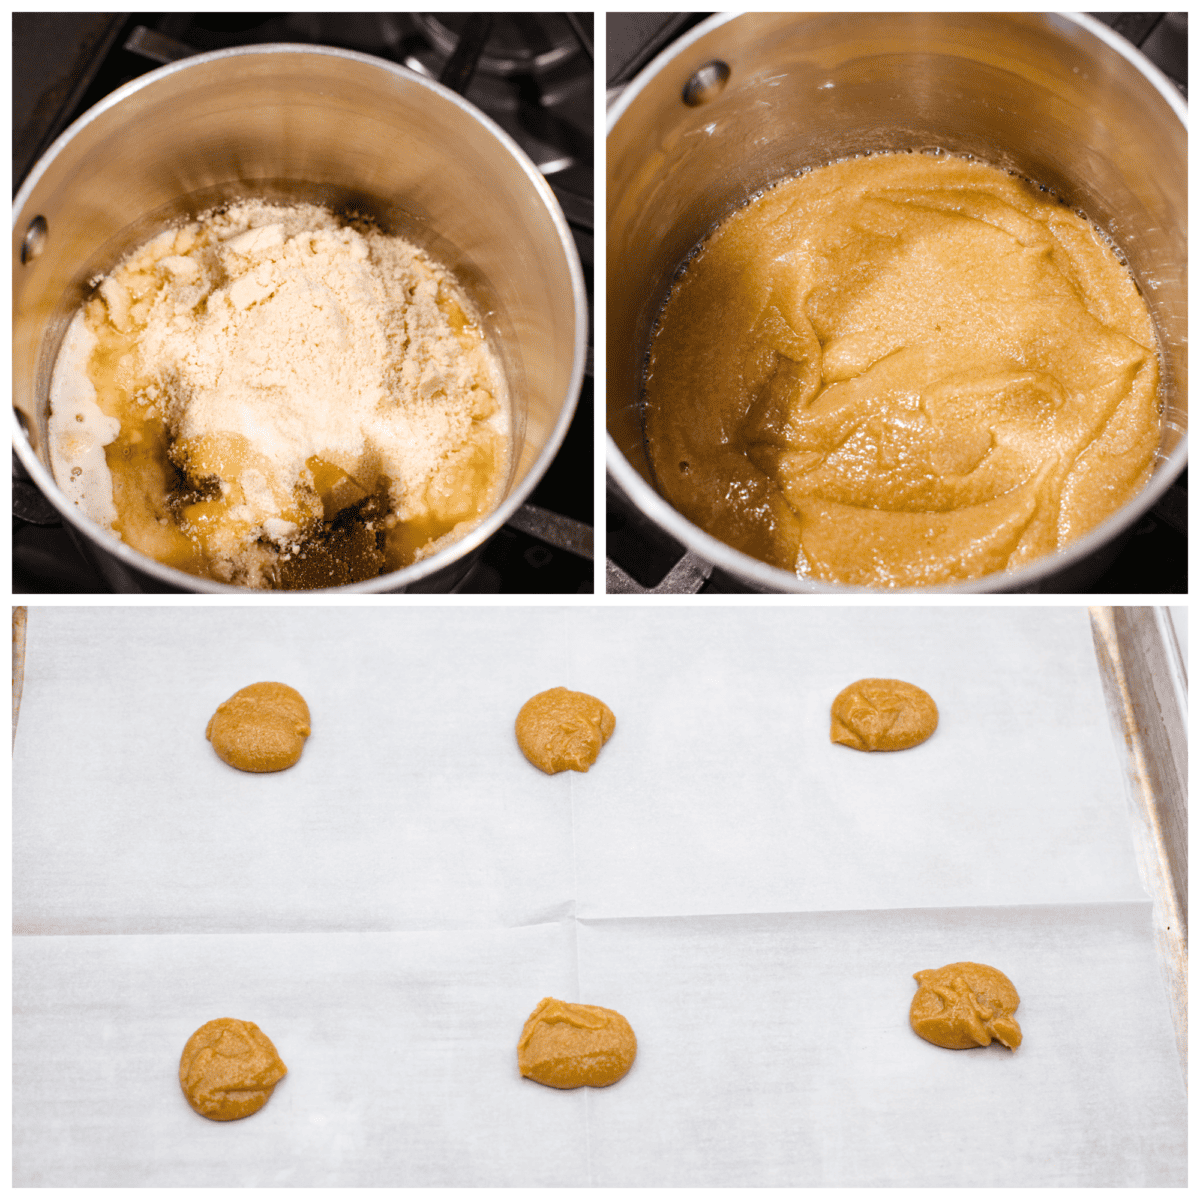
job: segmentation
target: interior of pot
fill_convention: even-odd
[[[454,273],[475,303],[505,371],[514,415],[513,466],[503,510],[517,507],[557,448],[570,418],[582,371],[587,325],[581,278],[570,236],[545,182],[460,98],[385,63],[360,55],[309,47],[257,47],[186,60],[119,91],[83,118],[32,175],[14,224],[14,402],[35,452],[46,465],[49,377],[65,328],[94,278],[159,229],[225,200],[250,197],[311,201],[374,218],[383,229],[409,238]],[[47,224],[42,252],[22,265],[21,244],[30,223],[40,216]]]
[[[1186,129],[1173,108],[1131,62],[1080,23],[1048,14],[874,14],[850,15],[751,14],[717,23],[634,84],[621,103],[608,137],[608,429],[619,451],[644,481],[654,485],[643,441],[640,396],[645,357],[655,321],[681,263],[719,222],[769,184],[796,172],[849,156],[882,151],[938,149],[979,158],[1049,188],[1099,226],[1123,254],[1152,312],[1162,349],[1164,410],[1158,474],[1182,470],[1186,415]],[[695,70],[715,60],[730,67],[728,83],[714,99],[691,108],[681,98]]]

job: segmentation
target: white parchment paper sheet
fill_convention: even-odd
[[[918,910],[579,922],[580,992],[604,996],[630,1019],[639,1036],[639,1058],[623,1085],[591,1095],[593,1182],[611,1186],[1183,1186],[1186,1182],[1186,1101],[1152,944],[1149,901],[1107,905]],[[958,1053],[929,1045],[912,1032],[907,1020],[916,970],[966,959],[998,964],[1018,983],[1023,1043],[1014,1054],[1000,1045]]]
[[[562,922],[519,929],[345,934],[60,936],[15,938],[14,1102],[14,1183],[39,1186],[243,1186],[532,1185],[586,1181],[587,1160],[584,1092],[559,1093],[520,1079],[515,1047],[524,1019],[542,996],[576,990],[574,924]],[[179,1052],[195,1028],[218,1015],[253,1020],[272,1039],[289,1071],[264,1109],[248,1119],[220,1124],[195,1114],[184,1100],[178,1081]]]
[[[531,923],[571,912],[603,916],[1109,901],[1142,897],[1085,610],[1070,609],[497,610],[35,609],[29,624],[26,683],[15,752],[15,919],[18,932],[195,932],[422,928]],[[297,767],[274,775],[245,775],[218,761],[202,733],[217,703],[256,679],[278,679],[300,689],[311,706],[314,732]],[[617,712],[617,731],[592,772],[545,777],[517,751],[511,724],[525,698],[558,683],[597,694]],[[940,706],[940,729],[922,746],[897,754],[863,754],[828,742],[829,704],[843,686],[865,675],[904,678],[929,690]]]
[[[388,608],[33,609],[14,765],[15,1064],[14,1155],[17,1182],[130,1184],[663,1183],[1133,1183],[1182,1179],[1182,1088],[1084,609],[649,609],[625,610]],[[640,1038],[635,1070],[615,1089],[559,1094],[518,1079],[513,1059],[522,1020],[546,993],[624,1010]],[[938,1051],[907,1031],[912,971],[962,958],[994,962],[1017,982],[1027,1040],[1018,1053]],[[247,1121],[217,1126],[190,1113],[175,1082],[179,1050],[192,1029],[221,1014],[258,1021],[291,1069],[267,1108]],[[298,767],[275,776],[245,776],[217,761],[202,733],[212,710],[239,687],[263,678],[291,683],[309,699],[315,732]],[[828,743],[828,703],[845,684],[868,674],[910,679],[935,695],[942,724],[929,743],[898,755],[864,755]],[[598,694],[617,712],[617,731],[589,775],[542,776],[519,755],[511,724],[525,698],[558,683]],[[986,1072],[986,1100],[1028,1155],[966,1122],[966,1099]],[[915,1103],[950,1116],[930,1134],[915,1129]],[[1081,967],[1101,971],[1096,992],[1078,996]],[[878,1154],[854,1144],[865,1114]],[[1081,1034],[1055,1052],[1082,1003]]]
[[[18,1185],[534,1185],[1182,1185],[1185,1181],[1185,1101],[1149,937],[1150,904],[580,921],[576,978],[574,921],[519,929],[356,934],[29,937],[16,939],[14,1171]],[[600,998],[628,1016],[639,1037],[639,1059],[619,1087],[558,1093],[518,1077],[514,1049],[523,1018],[542,993]],[[252,1018],[271,1035],[290,1070],[266,1108],[249,1120],[219,1126],[191,1112],[177,1088],[177,1057],[199,1014]],[[923,1043],[906,1025],[915,969],[969,956],[1002,964],[1021,985],[1022,1048],[952,1052]]]
[[[580,916],[601,916],[1105,901],[1142,898],[1086,610],[1080,609],[796,609],[642,610],[632,621],[610,612],[582,612],[571,627],[573,668],[613,700],[619,726],[600,767],[575,781]],[[829,742],[829,705],[843,687],[862,677],[900,678],[925,688],[939,705],[939,729],[926,743],[905,752],[866,754]]]
[[[536,772],[516,749],[512,728],[516,711],[528,696],[559,681],[567,658],[567,614],[561,611],[296,609],[55,609],[34,609],[29,622],[25,687],[14,754],[15,924],[18,932],[263,932],[277,930],[375,930],[524,924],[560,917],[573,895],[569,780]],[[298,765],[284,772],[255,776],[220,762],[203,734],[214,709],[242,686],[261,680],[278,680],[297,688],[309,703],[313,731]]]

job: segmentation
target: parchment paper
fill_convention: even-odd
[[[14,753],[14,1175],[18,1185],[615,1184],[1179,1185],[1185,1182],[1184,1093],[1084,610],[980,608],[439,609],[35,609],[30,612],[25,689]],[[617,1008],[631,1020],[641,1043],[634,1071],[613,1089],[558,1094],[518,1078],[514,1046],[524,1019],[544,994]],[[268,1106],[249,1120],[220,1126],[193,1115],[177,1089],[178,1053],[190,1032],[216,1015],[256,1020],[291,1069]],[[913,971],[967,958],[1000,966],[1021,991],[1021,1050],[940,1051],[907,1029]],[[297,768],[272,776],[244,776],[216,760],[202,733],[217,703],[259,678],[290,682],[309,699],[315,731]],[[935,695],[942,723],[929,743],[898,755],[864,755],[828,743],[828,703],[844,685],[867,674],[908,679]],[[598,694],[617,712],[617,731],[590,774],[541,775],[516,750],[511,721],[527,696],[558,683]]]

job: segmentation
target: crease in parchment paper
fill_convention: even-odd
[[[579,856],[577,808],[579,801],[576,771],[567,771],[567,777],[571,816],[572,896],[572,916],[577,918],[577,899],[579,892]],[[592,1120],[591,1087],[583,1087],[583,1112],[586,1182],[589,1187],[594,1185],[595,1175],[592,1151]],[[567,678],[573,680],[577,677],[571,624],[564,613],[564,637]],[[575,977],[574,998],[577,1003],[594,1004],[598,1001],[582,994],[578,929],[574,940],[575,956]],[[566,684],[573,690],[580,690],[572,684]],[[620,728],[620,718],[618,714],[616,729]],[[606,746],[602,746],[600,753],[602,758]]]

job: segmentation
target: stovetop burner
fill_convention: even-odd
[[[610,479],[606,501],[607,533],[606,590],[611,593],[634,594],[748,593],[755,591],[678,543],[641,512]],[[1183,594],[1187,592],[1187,472],[1139,522],[1111,568],[1088,590],[1097,594]],[[633,79],[659,53],[710,14],[700,13],[609,13],[607,19],[607,95],[610,104]],[[1187,95],[1187,13],[1097,13],[1091,14],[1134,44]]]
[[[271,41],[328,45],[375,55],[436,79],[451,65],[461,40],[485,31],[486,39],[464,94],[518,142],[551,185],[570,225],[583,268],[591,320],[593,289],[593,87],[591,14],[520,13],[491,15],[395,13],[183,13],[120,15],[91,13],[17,13],[14,17],[13,179],[15,192],[41,154],[77,118],[119,86],[159,66],[198,53]],[[587,368],[575,416],[561,450],[528,501],[488,545],[458,591],[502,593],[590,593],[593,589],[593,390],[590,336]],[[25,477],[14,461],[13,592],[104,592],[110,590],[77,549],[57,513]]]

